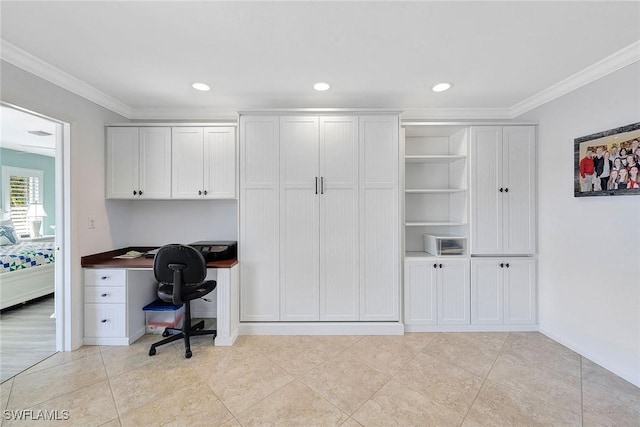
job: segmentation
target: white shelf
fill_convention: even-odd
[[[408,155],[404,157],[406,163],[448,163],[454,162],[460,160],[466,159],[466,155]]]
[[[405,251],[405,259],[435,259],[440,258],[438,259],[448,258],[446,259],[453,258],[469,258],[469,255],[450,255],[442,256],[438,257],[432,254],[426,252],[420,251]]]
[[[443,194],[460,192],[464,192],[467,190],[465,189],[407,189],[406,188],[405,193],[410,194],[427,194],[431,193],[436,194]]]
[[[465,225],[468,223],[462,222],[457,222],[435,221],[412,221],[410,222],[405,222],[405,226],[460,226]]]

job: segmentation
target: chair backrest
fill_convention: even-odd
[[[201,253],[193,247],[179,244],[169,244],[160,248],[154,258],[154,265],[153,269],[156,280],[161,283],[173,284],[175,275],[175,267],[170,269],[170,265],[185,265],[180,269],[182,284],[186,285],[202,283],[205,280],[207,272],[205,259]]]

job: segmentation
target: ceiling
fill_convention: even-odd
[[[42,63],[32,71],[62,85],[83,89],[75,91],[129,118],[196,118],[224,116],[231,112],[259,109],[314,108],[383,108],[413,111],[415,115],[479,118],[511,117],[622,66],[640,59],[640,1],[506,2],[404,2],[400,1],[354,2],[107,1],[1,1],[2,58],[20,66],[21,57],[32,55]],[[624,50],[626,59],[606,68],[601,61]],[[454,85],[448,92],[434,93],[429,89],[443,80]],[[209,92],[197,92],[190,87],[193,82],[204,82],[212,86]],[[332,85],[328,92],[314,92],[312,85],[322,80]]]
[[[56,138],[57,125],[53,122],[36,116],[4,105],[0,105],[0,147],[6,148],[18,151],[38,154],[48,156],[55,156]],[[50,135],[34,135],[28,131],[44,132]]]

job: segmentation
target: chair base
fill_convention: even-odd
[[[168,337],[151,345],[149,352],[149,356],[152,356],[156,354],[156,347],[173,342],[182,339],[185,341],[185,358],[189,358],[193,355],[190,349],[190,336],[213,335],[214,341],[218,331],[214,330],[204,330],[204,321],[201,320],[187,329],[183,327],[182,329],[172,328],[166,327],[162,334],[163,337]]]

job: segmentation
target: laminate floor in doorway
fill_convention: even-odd
[[[22,305],[4,310],[0,314],[0,382],[3,382],[55,353],[55,320],[50,317],[54,311],[54,296],[50,295],[32,301]]]

